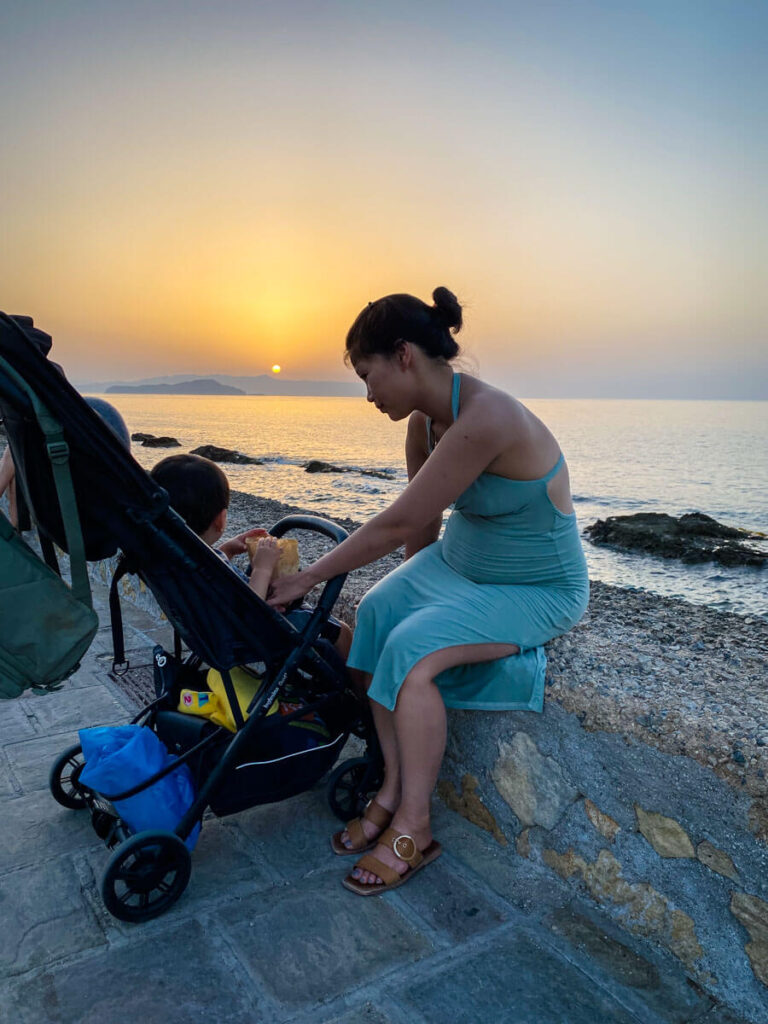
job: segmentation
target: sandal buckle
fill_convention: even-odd
[[[392,847],[394,853],[399,859],[407,862],[414,857],[417,849],[414,839],[409,835],[404,834],[397,837],[394,841]]]

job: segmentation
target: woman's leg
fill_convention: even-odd
[[[394,713],[376,702],[371,701],[370,706],[384,762],[384,781],[375,798],[380,805],[387,810],[394,811],[400,802],[400,765],[394,718]],[[366,691],[371,681],[371,675],[354,669],[350,671],[356,685]],[[364,834],[372,840],[383,830],[364,818],[362,824]],[[348,849],[353,845],[345,829],[341,836],[341,841]]]
[[[489,661],[519,653],[518,646],[507,644],[482,644],[451,647],[427,655],[409,672],[400,690],[394,714],[379,706],[380,710],[392,715],[401,776],[401,799],[391,826],[399,833],[410,835],[421,851],[432,842],[430,819],[430,799],[437,780],[446,742],[446,717],[445,706],[434,678],[444,670],[458,665]],[[379,845],[371,852],[382,862],[403,873],[408,866],[388,847]],[[380,883],[378,876],[355,867],[351,876],[366,884]]]

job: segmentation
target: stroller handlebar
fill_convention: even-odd
[[[349,536],[348,531],[332,521],[318,516],[310,515],[290,515],[281,519],[271,528],[270,533],[279,538],[290,530],[301,529],[323,534],[339,544]]]
[[[270,533],[274,536],[281,537],[290,530],[305,530],[322,534],[332,540],[338,545],[349,536],[348,531],[334,522],[319,516],[294,514],[282,518],[271,528]],[[327,613],[331,611],[340,593],[346,578],[346,572],[327,581],[318,602],[317,607]]]

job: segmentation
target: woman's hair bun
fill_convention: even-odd
[[[455,335],[462,327],[462,308],[454,294],[444,286],[439,286],[433,291],[432,296],[434,304],[434,312],[445,328],[451,330]]]

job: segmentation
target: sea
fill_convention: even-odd
[[[768,535],[768,401],[717,401],[532,399],[523,401],[555,434],[568,462],[578,523],[582,530],[597,519],[643,511],[681,514],[699,510],[727,524]],[[145,448],[134,441],[133,456],[147,470],[165,455],[211,444],[235,449],[263,460],[262,465],[224,465],[233,488],[301,507],[321,515],[364,521],[386,507],[407,483],[404,461],[405,422],[393,423],[360,397],[185,396],[105,394],[120,411],[131,431],[174,436],[182,447],[171,449]],[[727,568],[712,562],[690,566],[678,561],[598,547],[583,539],[591,578],[615,585],[683,599],[725,611],[768,618],[768,568]],[[340,473],[307,473],[304,467],[309,460],[323,460],[345,471]],[[768,539],[750,543],[768,551]]]

